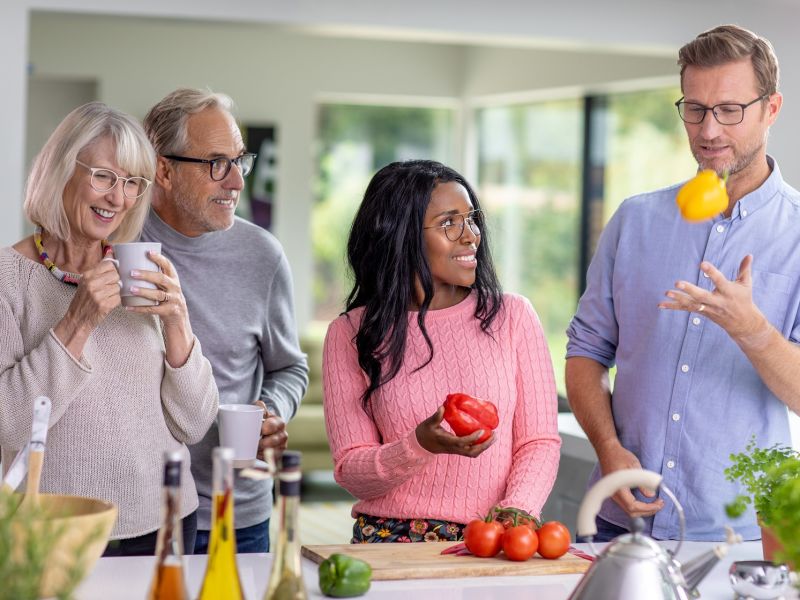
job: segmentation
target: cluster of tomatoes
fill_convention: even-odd
[[[552,521],[541,524],[535,517],[519,509],[511,508],[493,508],[485,519],[475,519],[468,524],[464,533],[464,545],[474,555],[480,557],[493,557],[502,550],[508,559],[516,561],[526,561],[538,552],[541,557],[548,559],[556,559],[565,554],[570,546],[571,537],[568,528],[558,521]]]

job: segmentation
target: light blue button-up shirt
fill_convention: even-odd
[[[626,199],[606,226],[587,274],[587,287],[568,330],[567,357],[589,357],[608,367],[617,366],[612,395],[612,409],[617,432],[624,447],[636,454],[644,468],[659,473],[683,506],[687,521],[687,540],[724,540],[723,526],[729,523],[748,540],[761,537],[753,509],[733,522],[726,517],[723,506],[743,490],[738,484],[725,481],[724,469],[730,465],[729,454],[742,451],[753,434],[759,447],[791,443],[786,406],[769,391],[748,359],[722,328],[698,313],[659,309],[657,305],[678,280],[686,280],[711,291],[713,284],[698,268],[702,260],[715,265],[730,281],[737,277],[739,265],[746,254],[753,254],[753,300],[768,319],[790,342],[800,341],[800,194],[783,181],[777,164],[768,157],[773,172],[761,187],[737,201],[730,218],[720,217],[708,222],[690,224],[681,218],[674,199],[680,185]],[[680,537],[677,513],[672,502],[662,494],[666,507],[646,522],[646,531],[659,540]],[[616,503],[607,499],[599,515],[610,522],[627,527],[630,519]],[[597,466],[589,483],[600,478]]]

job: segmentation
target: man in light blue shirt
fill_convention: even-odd
[[[783,96],[777,91],[778,64],[769,42],[737,26],[724,26],[705,32],[679,50],[683,98],[677,103],[698,167],[728,174],[727,189],[731,201],[725,211],[707,222],[691,223],[682,220],[675,199],[680,185],[626,199],[605,228],[587,275],[587,288],[568,330],[566,380],[569,403],[600,459],[591,480],[620,469],[642,467],[660,474],[686,510],[687,540],[724,540],[725,505],[740,492],[739,486],[724,479],[731,452],[741,452],[753,434],[759,447],[790,443],[787,408],[800,408],[800,194],[784,182],[776,162],[766,154],[767,133],[780,111]],[[621,490],[604,503],[599,515],[597,540],[606,541],[627,528],[631,517],[645,517],[645,532],[659,539],[675,539],[681,534],[673,502],[641,490]],[[731,524],[748,540],[761,537],[753,510]],[[616,364],[617,371],[611,395],[607,370]]]

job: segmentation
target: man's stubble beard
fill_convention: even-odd
[[[207,211],[213,202],[211,199],[207,198],[202,199],[199,204],[188,196],[181,188],[175,190],[173,198],[176,208],[180,214],[181,221],[185,223],[191,223],[193,227],[207,233],[228,229],[233,226],[234,219],[214,219],[209,216]]]
[[[767,127],[761,140],[754,145],[754,147],[746,148],[743,154],[735,155],[729,164],[723,164],[720,169],[714,169],[712,166],[704,164],[693,150],[693,155],[701,170],[709,169],[715,171],[720,178],[724,177],[726,173],[731,176],[744,170],[751,165],[756,158],[766,146],[769,134],[769,130]]]

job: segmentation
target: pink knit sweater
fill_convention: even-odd
[[[504,308],[492,323],[492,337],[482,332],[474,314],[476,302],[475,293],[456,306],[426,313],[426,326],[434,347],[433,361],[418,372],[413,370],[425,361],[428,351],[416,322],[417,313],[410,312],[405,360],[397,376],[374,393],[370,401],[371,416],[363,409],[360,398],[369,381],[359,366],[353,340],[363,309],[356,309],[332,322],[325,341],[323,363],[324,406],[327,431],[333,455],[337,482],[359,499],[352,512],[390,518],[424,518],[466,523],[496,505],[515,506],[539,515],[553,484],[559,461],[560,438],[557,431],[557,400],[552,364],[538,317],[526,298],[512,294],[504,294]],[[418,444],[414,429],[443,403],[447,393],[462,392],[492,401],[498,408],[500,423],[495,432],[497,441],[477,458],[429,453]]]

